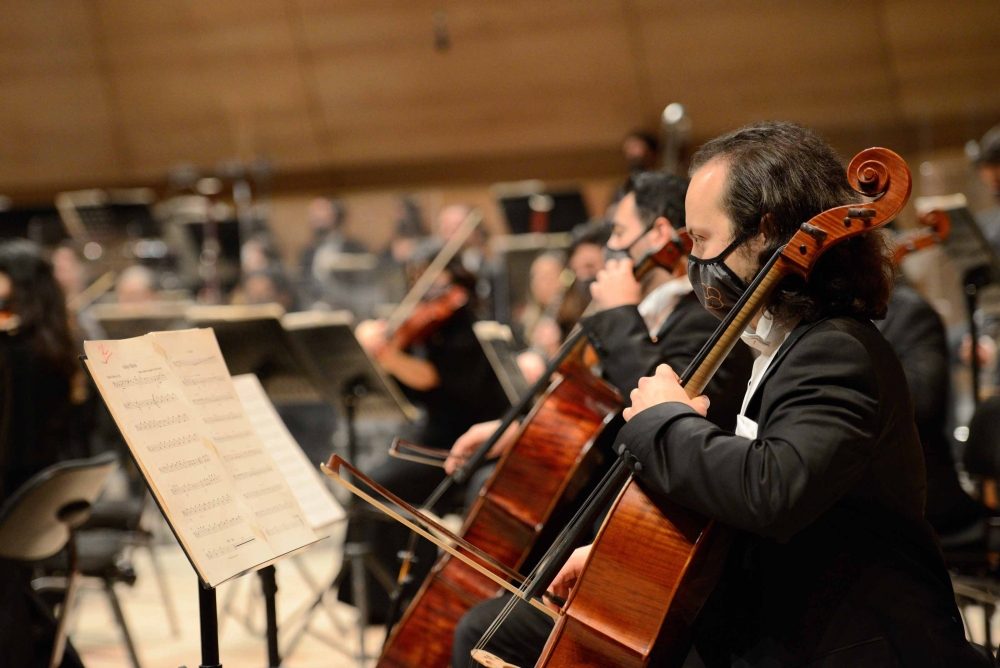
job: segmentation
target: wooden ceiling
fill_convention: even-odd
[[[278,186],[319,188],[405,184],[424,181],[571,176],[615,172],[621,168],[618,146],[624,133],[635,126],[657,129],[660,110],[672,100],[684,103],[693,121],[696,140],[763,118],[792,119],[821,128],[845,146],[895,140],[928,149],[974,136],[1000,118],[1000,4],[995,0],[840,0],[731,2],[720,0],[436,0],[3,0],[0,41],[0,192],[29,196],[67,187],[160,183],[178,162],[212,169],[222,161],[266,156],[274,164]],[[435,49],[435,25],[448,36],[448,49]]]

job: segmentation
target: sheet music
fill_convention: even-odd
[[[214,587],[232,577],[265,564],[317,540],[284,477],[246,415],[211,329],[156,333],[118,341],[87,341],[84,347],[94,379],[152,489],[202,580]]]
[[[317,468],[311,464],[299,445],[284,424],[265,392],[258,378],[253,374],[243,374],[232,379],[237,393],[245,411],[254,427],[290,486],[310,526],[316,530],[341,520],[345,517],[345,512],[324,482]]]

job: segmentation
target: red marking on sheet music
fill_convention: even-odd
[[[103,344],[100,344],[98,347],[99,352],[105,364],[108,363],[109,359],[112,357],[113,353],[105,348]]]

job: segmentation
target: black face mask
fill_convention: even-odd
[[[721,320],[726,317],[741,297],[746,288],[746,284],[724,261],[739,245],[735,240],[717,256],[707,259],[688,257],[688,275],[694,292],[701,303],[707,310]]]
[[[619,260],[632,259],[630,252],[633,247],[647,234],[654,228],[650,226],[643,231],[637,238],[624,249],[613,249],[606,246],[604,248],[604,256],[605,262],[612,259]]]

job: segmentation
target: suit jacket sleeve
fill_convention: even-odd
[[[585,320],[585,327],[604,368],[604,376],[627,398],[629,393],[637,387],[640,378],[652,375],[659,364],[667,364],[680,375],[712,335],[719,321],[695,301],[689,303],[682,300],[673,316],[679,320],[670,327],[669,332],[656,342],[651,339],[646,325],[635,306],[622,306],[598,313]],[[715,375],[705,391],[711,402],[708,418],[717,425],[733,428],[740,403],[741,393],[749,376],[752,360],[748,350],[738,349],[731,353]]]
[[[878,439],[878,388],[873,365],[865,347],[853,337],[835,330],[812,331],[797,342],[764,385],[766,395],[757,439],[752,440],[721,430],[682,403],[669,403],[655,406],[635,416],[619,434],[619,441],[630,451],[625,460],[641,464],[636,473],[653,496],[660,495],[734,527],[782,539],[807,526],[832,505],[861,478]]]
[[[637,387],[638,380],[653,373],[657,365],[665,362],[665,353],[651,338],[646,324],[635,305],[624,305],[597,313],[586,320],[585,325],[589,338],[603,366],[604,377],[625,395]]]

